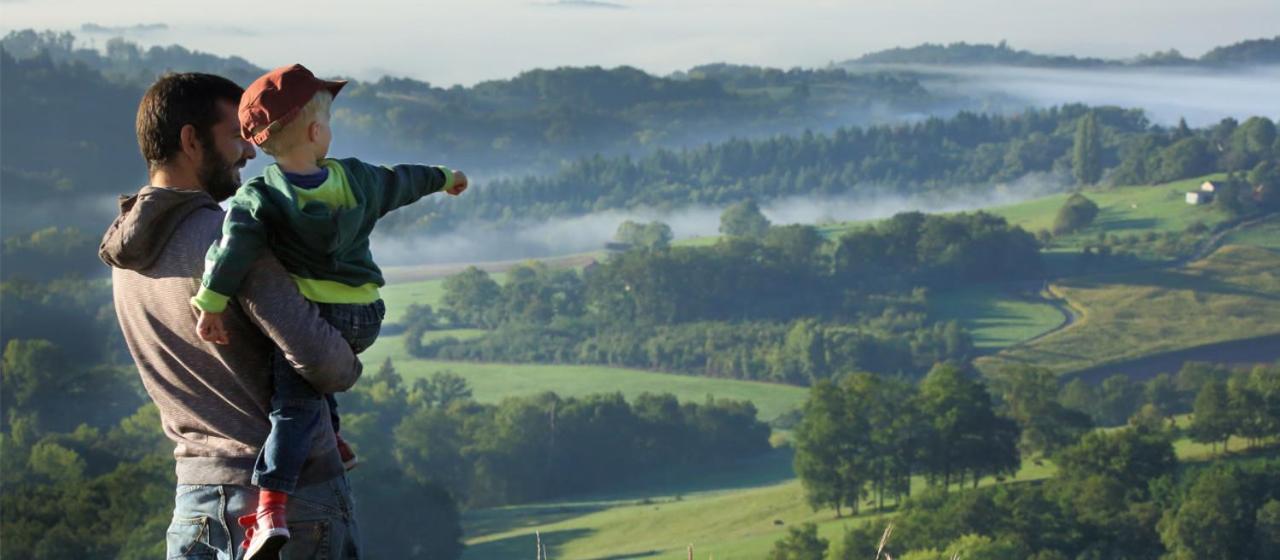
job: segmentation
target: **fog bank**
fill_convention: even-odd
[[[600,250],[613,236],[620,224],[628,220],[643,222],[658,220],[668,224],[678,239],[718,235],[719,219],[724,207],[699,205],[666,212],[650,208],[609,211],[539,222],[528,222],[500,229],[481,223],[464,225],[449,233],[411,236],[375,235],[372,241],[375,259],[383,266],[406,266],[432,264],[461,264],[552,257]],[[992,187],[958,187],[947,192],[925,196],[905,196],[880,193],[874,186],[857,187],[848,194],[834,197],[799,196],[763,201],[761,209],[774,224],[825,224],[883,219],[903,211],[946,212],[971,210],[1010,204],[1061,192],[1070,185],[1069,177],[1049,174],[1033,174],[1013,182]]]
[[[1211,70],[1196,68],[1150,68],[1062,69],[997,67],[943,68],[939,67],[897,66],[924,74],[923,81],[930,90],[949,91],[981,98],[1014,101],[1036,106],[1049,106],[1075,102],[1090,105],[1114,105],[1126,108],[1142,108],[1153,122],[1164,125],[1176,124],[1183,116],[1193,128],[1213,124],[1228,116],[1241,121],[1251,116],[1266,116],[1273,119],[1280,115],[1280,66],[1265,66],[1228,70]]]

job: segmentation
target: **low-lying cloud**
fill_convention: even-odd
[[[118,25],[114,26],[104,25],[89,22],[81,25],[80,31],[84,33],[93,34],[144,34],[165,31],[169,29],[169,25],[162,23],[142,23],[131,25]]]
[[[546,7],[579,8],[592,9],[612,9],[616,10],[629,8],[628,6],[619,3],[596,0],[557,0],[553,1],[535,2],[532,5]]]
[[[531,222],[500,229],[484,224],[464,225],[449,233],[418,236],[374,235],[373,246],[375,256],[382,266],[400,266],[478,263],[552,257],[600,250],[613,236],[620,224],[628,220],[640,222],[661,221],[671,226],[677,239],[717,235],[723,207],[691,206],[672,211],[662,211],[654,209],[614,210],[541,222]],[[1070,183],[1067,177],[1050,174],[1033,174],[1011,183],[981,188],[958,188],[939,194],[916,196],[885,194],[875,187],[857,188],[847,195],[831,197],[799,196],[762,202],[762,211],[775,224],[818,224],[882,219],[906,211],[947,212],[972,210],[1010,204],[1063,191]]]
[[[1280,117],[1280,66],[1263,66],[1226,70],[1195,68],[1148,68],[1064,69],[989,67],[944,68],[911,66],[906,68],[923,73],[926,87],[942,91],[951,90],[964,95],[1020,101],[1028,105],[1045,106],[1073,103],[1140,108],[1156,123],[1166,125],[1175,124],[1184,117],[1191,126],[1211,125],[1228,116],[1240,120],[1252,116]]]

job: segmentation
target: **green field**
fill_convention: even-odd
[[[1280,219],[1273,218],[1267,221],[1239,231],[1233,232],[1226,237],[1225,243],[1257,246],[1280,252]]]
[[[1100,214],[1092,225],[1081,232],[1066,238],[1068,245],[1071,241],[1091,238],[1102,232],[1119,235],[1149,232],[1181,231],[1198,221],[1210,226],[1226,220],[1227,216],[1214,206],[1191,206],[1184,201],[1185,193],[1199,188],[1204,181],[1222,179],[1223,175],[1219,174],[1153,186],[1127,186],[1084,191],[1084,195],[1095,202],[1100,207]],[[990,208],[985,211],[1005,217],[1010,223],[1018,225],[1029,231],[1051,230],[1058,211],[1070,194],[1064,193],[1017,204]]]
[[[713,475],[703,489],[688,490],[700,480],[687,480],[676,490],[659,486],[641,487],[622,494],[544,504],[479,510],[464,513],[464,528],[468,546],[463,556],[464,560],[491,560],[526,557],[535,546],[534,530],[539,531],[551,557],[565,560],[595,558],[686,558],[686,546],[693,544],[696,558],[755,559],[766,557],[774,542],[785,535],[787,527],[806,522],[817,523],[820,536],[837,543],[847,527],[865,523],[883,523],[880,512],[870,511],[836,520],[833,510],[813,511],[804,500],[803,488],[798,480],[790,477],[790,454],[784,449],[754,463],[733,469],[733,475]],[[1183,438],[1174,442],[1174,450],[1181,461],[1201,461],[1222,457],[1221,452]],[[1012,481],[1041,480],[1055,475],[1052,463],[1027,461]],[[751,487],[751,480],[767,480],[771,477],[785,478]],[[924,489],[923,480],[913,480],[913,493]],[[1231,448],[1237,452],[1245,447],[1242,441],[1232,440]],[[992,479],[983,479],[982,486],[997,483]],[[734,484],[734,476],[743,484]]]
[[[1184,196],[1187,191],[1198,190],[1203,181],[1224,179],[1225,174],[1215,174],[1197,178],[1156,185],[1121,186],[1084,190],[1083,194],[1099,206],[1100,212],[1094,223],[1077,234],[1066,236],[1057,241],[1061,245],[1074,245],[1094,237],[1100,232],[1119,235],[1149,232],[1181,231],[1198,221],[1210,226],[1226,220],[1227,216],[1213,205],[1195,206],[1186,204]],[[1062,193],[1018,203],[981,209],[1003,217],[1012,224],[1021,226],[1028,231],[1051,230],[1057,213],[1071,193]],[[875,221],[858,221],[825,226],[820,228],[830,239],[852,229],[875,223]]]
[[[774,483],[744,488],[720,474],[717,482],[735,487],[731,490],[716,490],[717,484],[693,493],[673,494],[668,488],[654,487],[649,494],[626,493],[625,498],[604,496],[597,499],[472,511],[463,516],[468,547],[463,556],[465,560],[521,558],[534,548],[534,530],[540,531],[551,557],[560,559],[593,558],[686,558],[686,546],[693,544],[697,558],[762,558],[789,526],[810,521],[818,524],[820,536],[837,542],[847,526],[875,521],[883,514],[869,510],[858,516],[836,519],[832,510],[813,511],[805,501],[801,483],[791,475],[790,453],[780,449],[760,462],[733,470],[736,477],[757,478],[772,472],[784,478]],[[1053,467],[1028,462],[1015,480],[1034,480],[1052,476]],[[913,491],[924,490],[923,480],[913,481]],[[989,479],[982,482],[983,486],[996,482]]]
[[[1065,319],[1063,313],[1051,305],[1034,299],[1029,295],[1012,294],[993,286],[932,294],[929,299],[930,315],[941,320],[956,320],[973,335],[975,345],[981,350],[993,350],[1010,346],[1029,339],[1058,327]]]
[[[1031,363],[1063,373],[1152,354],[1230,340],[1280,333],[1280,265],[1280,254],[1256,247],[1232,245],[1221,248],[1207,258],[1178,269],[1160,268],[1068,279],[1055,284],[1053,288],[1084,314],[1075,324],[1029,344],[1012,347],[996,355],[979,359],[977,363],[984,371],[1006,362]]]
[[[397,371],[409,381],[438,371],[449,370],[467,379],[477,400],[483,402],[496,402],[506,397],[532,395],[551,390],[562,396],[579,396],[596,393],[620,392],[629,399],[643,393],[671,393],[681,400],[701,402],[709,396],[752,401],[757,408],[761,419],[769,420],[800,405],[807,396],[807,390],[801,387],[746,381],[659,373],[640,370],[601,366],[477,363],[413,359],[405,353],[402,336],[384,336],[361,356],[369,368],[375,368],[387,357],[391,358]],[[455,336],[476,336],[480,331],[452,331],[444,334]]]

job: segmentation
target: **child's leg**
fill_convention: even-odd
[[[294,370],[277,348],[271,358],[273,384],[272,409],[270,416],[272,429],[258,456],[254,471],[253,483],[264,489],[289,492],[294,490],[303,465],[308,457],[322,417],[321,413],[325,403],[323,396]]]
[[[320,315],[340,332],[355,353],[360,354],[375,342],[380,331],[381,323],[385,315],[385,306],[381,299],[371,304],[319,304]],[[335,434],[339,431],[340,423],[336,401],[332,395],[325,395],[329,405],[330,415]]]
[[[334,433],[339,433],[340,429],[340,419],[337,410],[338,406],[335,398],[333,394],[325,394],[324,396],[328,404],[330,416],[330,421],[331,421]]]

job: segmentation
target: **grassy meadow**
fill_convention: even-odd
[[[1064,373],[1107,363],[1201,345],[1280,332],[1280,274],[1280,254],[1257,247],[1232,245],[1221,248],[1206,258],[1179,269],[1162,268],[1067,279],[1052,287],[1083,315],[1069,327],[1028,344],[1012,347],[994,356],[978,359],[979,367],[986,369],[1004,362],[1031,363]]]
[[[1197,190],[1205,180],[1219,180],[1225,178],[1225,174],[1214,174],[1197,178],[1156,185],[1117,186],[1084,190],[1083,194],[1099,206],[1100,212],[1094,223],[1077,234],[1060,237],[1056,244],[1060,246],[1077,246],[1101,233],[1119,235],[1174,231],[1181,231],[1198,222],[1210,226],[1228,219],[1225,214],[1212,205],[1194,206],[1185,203],[1185,192]],[[1032,233],[1042,230],[1051,230],[1058,211],[1071,193],[1060,193],[1023,202],[981,209],[986,212],[1000,216]],[[847,231],[873,223],[879,220],[847,222],[821,226],[820,230],[831,239]]]
[[[1065,317],[1061,311],[1043,301],[1007,292],[995,287],[980,287],[970,289],[939,293],[930,296],[930,314],[940,320],[956,320],[973,335],[975,345],[979,350],[992,351],[1025,341],[1055,328],[1064,323]]]
[[[1181,231],[1198,222],[1211,226],[1226,220],[1227,216],[1213,205],[1193,206],[1185,202],[1185,193],[1199,188],[1204,181],[1222,179],[1225,175],[1218,174],[1198,178],[1151,186],[1122,186],[1084,191],[1083,194],[1099,206],[1100,212],[1094,223],[1079,233],[1063,237],[1057,244],[1067,246],[1074,245],[1094,237],[1100,232],[1115,235],[1140,234],[1150,231],[1161,232],[1174,232]],[[1058,210],[1070,195],[1063,193],[1017,204],[992,208],[985,210],[1006,218],[1010,223],[1021,226],[1028,231],[1051,230]]]
[[[1232,244],[1251,245],[1265,248],[1275,251],[1280,251],[1280,220],[1274,217],[1267,221],[1248,228],[1233,232],[1227,236],[1225,242]]]
[[[693,544],[696,558],[749,559],[765,558],[775,542],[784,536],[789,526],[807,522],[816,523],[821,537],[838,544],[846,528],[866,523],[883,523],[885,514],[868,505],[860,514],[837,519],[831,509],[815,511],[805,501],[802,484],[791,475],[791,455],[784,447],[764,458],[723,473],[686,479],[676,486],[641,484],[614,495],[592,496],[552,503],[478,510],[464,513],[464,528],[468,546],[463,560],[492,560],[525,557],[535,546],[534,530],[539,531],[552,559],[647,558],[684,559],[687,545]],[[1222,457],[1221,449],[1179,438],[1173,446],[1180,461],[1203,461]],[[1020,472],[1004,483],[1040,480],[1054,476],[1056,469],[1051,462],[1026,460]],[[1243,441],[1233,439],[1230,446],[1234,453],[1246,449]],[[912,492],[926,490],[922,479],[914,479]],[[990,478],[982,480],[982,486],[1000,483]],[[1178,424],[1185,426],[1187,418],[1181,417]]]
[[[629,399],[644,393],[673,393],[679,400],[702,402],[709,396],[751,401],[756,405],[762,420],[770,420],[800,405],[808,394],[806,388],[767,383],[670,374],[606,366],[480,363],[414,359],[405,353],[402,335],[383,337],[361,356],[369,368],[377,368],[387,357],[391,358],[397,371],[408,381],[440,371],[448,370],[465,378],[471,386],[475,399],[481,402],[496,402],[507,397],[532,395],[551,390],[562,396],[581,396],[595,393],[620,392]],[[482,331],[445,331],[434,336],[482,336]]]
[[[687,482],[675,493],[663,486],[640,487],[618,496],[604,496],[555,503],[472,511],[464,514],[464,529],[468,545],[463,560],[519,558],[534,548],[534,530],[540,531],[552,559],[617,558],[685,558],[686,546],[693,544],[697,558],[763,558],[789,526],[807,522],[817,523],[821,537],[838,542],[847,526],[878,521],[885,513],[876,511],[869,503],[859,515],[836,519],[833,510],[814,511],[805,500],[802,484],[792,475],[790,451],[781,448],[758,462],[733,469],[733,476],[715,475],[705,489],[688,492]],[[1014,480],[1036,480],[1052,476],[1054,469],[1048,462],[1038,466],[1028,461]],[[744,487],[734,483],[731,477],[766,479],[771,475],[779,479],[762,485]],[[913,493],[925,490],[923,479],[913,480]],[[986,479],[981,485],[995,484],[995,479]]]

